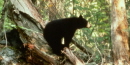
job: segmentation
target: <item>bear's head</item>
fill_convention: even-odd
[[[78,18],[77,22],[78,26],[78,28],[86,28],[84,27],[90,28],[91,26],[89,22],[85,19],[81,16],[83,15],[80,15]]]

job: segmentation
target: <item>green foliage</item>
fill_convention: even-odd
[[[3,2],[3,0],[0,0],[0,14],[2,12]],[[1,18],[1,14],[0,16]]]
[[[12,30],[10,29],[17,27],[7,18],[5,18],[5,21],[3,26],[5,30]],[[2,0],[0,0],[0,17],[1,19],[2,8],[3,10],[3,5],[4,1]],[[2,21],[0,21],[0,22],[4,22]]]
[[[130,23],[130,6],[129,8],[130,4],[130,0],[128,0],[126,1],[126,5],[127,17],[128,23]],[[130,33],[130,26],[129,29],[126,31],[129,31]]]
[[[107,14],[111,11],[109,11],[109,7],[108,3],[105,2],[107,1],[102,1],[98,0],[100,1],[94,1],[87,3],[81,4],[83,5],[87,5],[85,6],[81,6],[79,5],[83,2],[79,3],[75,3],[76,5],[74,9],[76,10],[76,12],[80,12],[81,13],[80,14],[84,15],[85,18],[91,23],[92,27],[88,29],[84,29],[80,30],[77,31],[75,36],[82,46],[86,46],[84,47],[89,48],[92,49],[90,50],[96,53],[96,55],[94,61],[98,62],[96,63],[102,62],[98,60],[101,60],[101,54],[99,54],[99,51],[97,49],[98,48],[102,54],[103,56],[104,49],[110,49],[110,42],[111,44],[110,35],[110,19],[109,15],[111,14]],[[97,48],[96,47],[97,45]],[[78,15],[79,13],[78,14],[77,14]]]
[[[11,21],[7,18],[5,18],[4,27],[5,30],[10,30],[17,27],[16,26],[12,21]]]

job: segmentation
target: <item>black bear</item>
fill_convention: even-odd
[[[66,18],[52,21],[47,24],[44,30],[44,37],[46,41],[47,41],[49,45],[52,49],[55,54],[60,55],[61,55],[61,49],[62,51],[64,47],[69,47],[70,42],[72,41],[72,37],[73,37],[76,30],[77,29],[86,27],[89,28],[90,26],[89,22],[87,21],[80,15],[79,17]],[[63,46],[62,42],[62,38],[64,38],[65,41],[63,42],[65,42]]]

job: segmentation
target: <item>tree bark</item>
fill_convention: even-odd
[[[111,16],[112,21],[111,24],[111,33],[112,45],[113,57],[114,61],[114,65],[128,65],[129,63],[129,51],[128,36],[128,30],[127,32],[128,28],[128,24],[126,16],[126,14],[125,1],[123,0],[112,0]]]

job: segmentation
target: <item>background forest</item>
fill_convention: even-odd
[[[43,17],[43,20],[47,23],[52,20],[63,18],[71,17],[76,16],[77,18],[80,14],[91,23],[92,27],[88,29],[84,28],[84,29],[77,30],[73,39],[85,48],[86,48],[88,52],[92,54],[92,55],[89,54],[87,55],[82,52],[80,52],[80,50],[73,45],[70,46],[72,47],[74,54],[75,52],[76,56],[80,56],[84,61],[89,63],[90,62],[100,63],[104,61],[111,61],[111,46],[111,26],[110,11],[111,1],[109,0],[50,0],[52,1],[46,0],[32,0],[35,5],[35,6],[39,12],[40,12]],[[15,26],[12,21],[11,21],[7,18],[6,17],[6,21],[3,26],[4,26],[5,30],[13,29],[10,27],[15,27]],[[130,0],[125,0],[126,2],[126,8],[128,21],[130,24]],[[2,12],[3,2],[4,4],[3,0],[0,0],[0,13]],[[1,16],[3,14],[0,14],[0,18]],[[21,28],[23,28],[22,26]],[[26,29],[25,27],[24,29]],[[28,28],[27,30],[29,30]],[[36,1],[38,2],[35,2]]]

